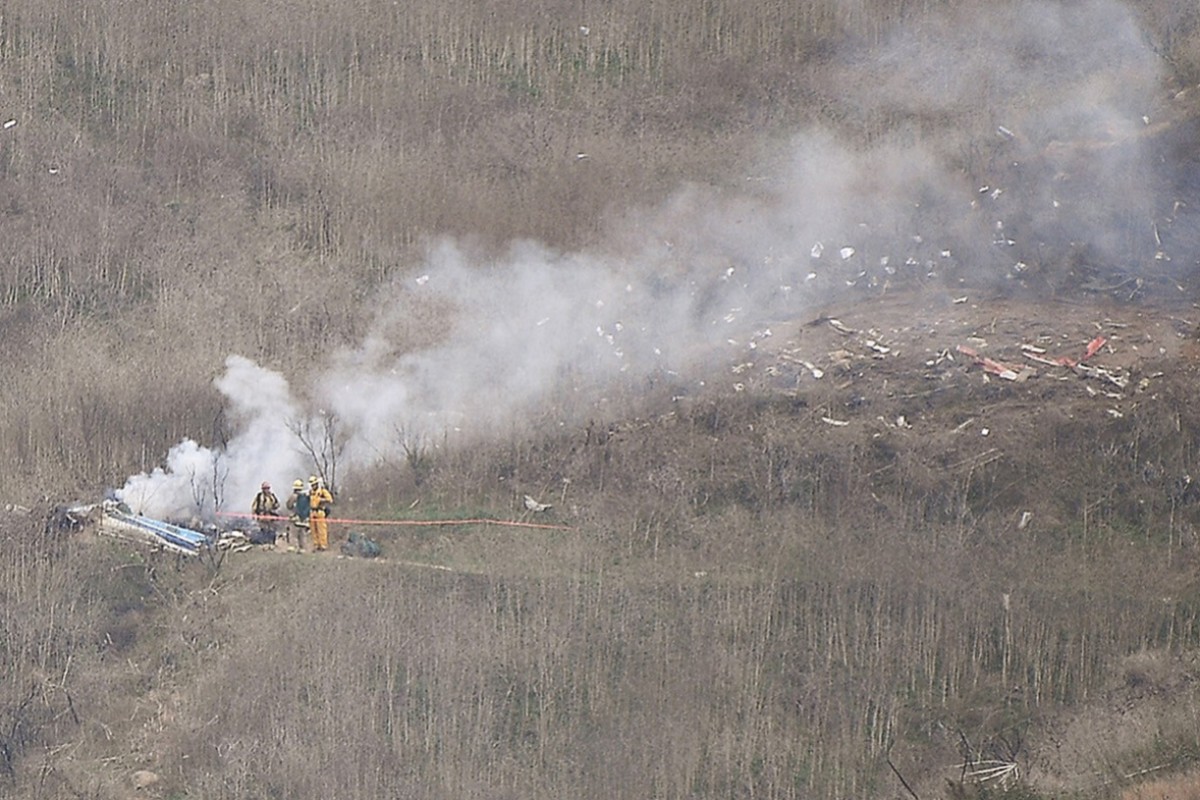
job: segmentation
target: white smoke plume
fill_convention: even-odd
[[[768,164],[743,193],[686,187],[661,208],[630,215],[604,250],[562,254],[530,242],[514,243],[505,259],[475,264],[451,241],[432,247],[426,263],[381,297],[372,331],[358,347],[332,354],[318,387],[303,387],[321,409],[302,409],[282,376],[232,355],[216,385],[225,396],[236,435],[221,447],[186,441],[172,449],[163,468],[131,478],[118,495],[136,510],[162,517],[246,507],[262,479],[284,483],[315,468],[296,430],[320,431],[325,421],[337,423],[341,476],[396,457],[412,444],[465,442],[531,425],[578,422],[617,381],[630,388],[662,375],[685,386],[705,374],[704,365],[744,356],[775,320],[798,318],[824,292],[885,285],[905,269],[925,279],[946,270],[998,270],[998,281],[1014,261],[1012,236],[1039,229],[998,200],[1004,191],[1044,206],[1021,212],[1042,222],[1060,206],[1061,164],[1040,154],[1054,141],[1073,141],[1130,121],[1158,79],[1154,59],[1126,8],[1112,0],[1063,4],[1017,3],[967,20],[949,14],[932,30],[900,31],[866,62],[848,59],[842,74],[853,93],[839,102],[866,120],[908,120],[867,149],[843,146],[834,133],[809,131],[795,138],[780,163]],[[1074,210],[1072,237],[1102,241],[1113,214],[1146,215],[1147,198],[1121,170],[1099,170],[1101,183],[1075,195],[1104,194],[1103,214]],[[1002,173],[1025,186],[984,186],[955,159],[983,132],[1014,139]],[[405,321],[430,308],[446,309],[437,343],[413,349]],[[1034,154],[1036,170],[1012,170]]]

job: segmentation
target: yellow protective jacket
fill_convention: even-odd
[[[315,489],[311,490],[311,506],[313,514],[320,512],[323,516],[329,516],[334,499],[332,493],[324,487],[320,487]]]

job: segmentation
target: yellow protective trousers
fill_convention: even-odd
[[[325,513],[321,511],[312,511],[310,518],[310,527],[312,544],[313,550],[326,550],[328,547],[328,526]]]

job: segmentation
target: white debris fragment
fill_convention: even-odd
[[[961,296],[963,297],[954,298],[952,301],[953,304],[964,304],[968,302],[968,296]]]
[[[3,129],[7,130],[17,125],[17,119],[10,119],[3,123]]]
[[[852,257],[856,253],[855,248],[848,246],[840,248],[839,252],[840,256],[843,260],[847,260]]]
[[[997,133],[1002,137],[1006,139],[1013,139],[1014,135],[1012,131],[1004,126],[1000,125],[1002,126],[997,126]]]
[[[419,286],[423,286],[430,280],[430,276],[428,274],[424,274],[415,279],[415,283]]]
[[[1003,192],[999,187],[992,192],[990,196],[993,200],[998,198]]]
[[[813,280],[817,278],[817,274],[815,272],[811,272],[806,275],[805,281],[808,282]]]
[[[834,419],[826,416],[827,417],[822,417],[822,421],[830,425],[837,427],[845,427],[849,425],[849,421],[841,420]]]
[[[847,326],[839,320],[834,318],[829,318],[828,321],[829,325],[843,335],[849,335],[857,332]]]
[[[981,437],[982,436],[986,437],[986,436],[990,435],[990,429],[986,427],[985,427],[980,430]]]
[[[523,499],[525,508],[536,513],[543,513],[551,509],[553,505],[542,503],[531,496],[526,494]]]
[[[1033,517],[1033,513],[1029,511],[1024,511],[1022,514],[1017,526],[1018,530],[1024,530],[1030,523]]]
[[[811,258],[818,259],[822,256],[823,250],[823,244],[820,242],[816,242],[812,247],[810,251]]]
[[[942,258],[951,258],[951,252],[948,248],[947,249],[941,250],[940,254]]]
[[[543,326],[550,321],[550,317],[544,317],[536,323],[536,326],[539,327]]]

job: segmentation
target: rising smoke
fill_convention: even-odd
[[[357,347],[333,354],[318,387],[305,387],[319,408],[302,408],[282,376],[235,354],[217,382],[236,434],[225,444],[205,447],[186,440],[170,450],[164,468],[132,477],[118,495],[137,511],[170,518],[246,506],[264,478],[283,485],[314,470],[311,433],[335,427],[342,477],[401,455],[405,447],[462,443],[531,426],[579,422],[616,383],[632,390],[660,377],[693,388],[708,374],[706,366],[746,356],[779,320],[795,319],[831,291],[876,289],[917,276],[923,282],[1014,281],[1070,248],[1085,247],[1096,257],[1124,257],[1150,234],[1155,198],[1147,189],[1136,135],[1160,80],[1155,59],[1127,8],[1111,0],[1054,3],[1010,3],[967,18],[952,11],[842,58],[830,68],[842,125],[802,133],[738,193],[686,186],[660,208],[631,214],[605,250],[560,254],[533,242],[516,243],[495,263],[473,263],[453,241],[432,246],[426,262],[382,297],[373,332]],[[453,308],[452,321],[435,344],[413,351],[393,334],[400,321],[430,306]],[[842,144],[846,132],[866,130],[870,146]]]

